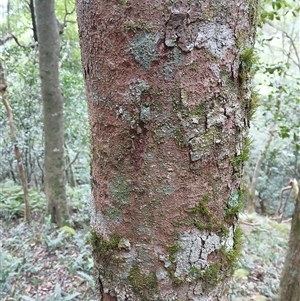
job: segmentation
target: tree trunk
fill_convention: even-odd
[[[65,169],[66,173],[66,176],[67,182],[70,186],[71,187],[76,187],[76,182],[74,173],[73,168],[73,164],[75,161],[79,153],[76,154],[75,158],[71,161],[69,150],[67,145],[65,142],[65,146],[66,156],[65,155],[66,165],[67,165]]]
[[[30,0],[29,5],[28,3],[31,17],[32,28],[34,40],[36,42],[38,42],[37,30],[36,25],[36,21],[34,5],[34,0]]]
[[[252,60],[256,9],[257,1],[189,1],[135,0],[113,1],[77,0],[77,9],[84,75],[87,93],[91,131],[92,155],[92,185],[91,222],[93,230],[91,240],[94,252],[99,299],[106,301],[112,300],[153,301],[225,300],[224,293],[237,254],[239,232],[236,228],[236,214],[240,207],[240,181],[243,162],[247,156],[245,145],[251,109],[250,70]]]
[[[287,301],[285,300],[294,301],[300,301],[300,233],[300,194],[298,191],[298,197],[297,197],[294,211],[292,219],[289,241],[289,246],[287,256],[286,256],[280,284],[280,296],[279,301]]]
[[[47,205],[46,213],[51,215],[52,221],[56,223],[60,226],[66,223],[69,217],[66,199],[65,181],[64,156],[64,130],[63,107],[63,99],[59,82],[59,51],[60,47],[58,30],[54,7],[54,0],[35,0],[37,27],[39,46],[39,63],[41,82],[41,87],[43,103],[43,107],[45,142],[44,166],[45,176],[45,189]]]

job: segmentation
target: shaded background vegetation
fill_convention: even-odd
[[[10,22],[11,30],[23,47],[19,46],[13,39],[1,46],[1,57],[3,61],[7,76],[9,96],[14,115],[19,147],[23,156],[23,160],[26,173],[27,181],[31,187],[41,188],[43,183],[43,134],[42,111],[40,88],[40,82],[38,72],[38,49],[34,44],[31,18],[27,1],[11,1]],[[61,37],[61,56],[60,77],[62,90],[64,98],[65,126],[65,148],[68,185],[89,184],[89,136],[84,87],[81,68],[80,53],[74,5],[74,1],[57,1],[57,16],[63,27]],[[2,109],[0,114],[0,125],[3,130],[0,140],[1,156],[1,167],[0,182],[5,181],[9,179],[19,184],[18,175],[7,120],[6,112]],[[7,24],[2,22],[2,37],[8,32]],[[5,7],[2,11],[2,21],[6,16]]]

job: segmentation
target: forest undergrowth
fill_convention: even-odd
[[[57,301],[78,300],[91,301],[96,300],[93,276],[93,261],[91,253],[91,247],[88,242],[90,228],[89,223],[89,187],[82,187],[74,189],[69,189],[68,195],[69,203],[72,209],[72,217],[69,225],[59,229],[47,218],[43,217],[44,196],[39,192],[31,189],[31,201],[33,214],[33,219],[30,225],[24,223],[22,216],[22,207],[21,188],[10,184],[1,186],[0,211],[0,300],[7,301],[14,301],[18,300],[33,301],[43,300],[48,301]],[[236,268],[229,292],[229,301],[243,301],[247,300],[263,301],[276,300],[279,281],[285,255],[289,233],[289,223],[278,223],[269,218],[256,215],[240,214],[240,225],[244,232],[242,255]]]

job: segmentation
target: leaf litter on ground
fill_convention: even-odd
[[[290,223],[279,223],[267,217],[263,217],[256,214],[246,215],[248,214],[240,214],[240,225],[244,233],[242,253],[232,279],[229,297],[230,301],[275,301],[277,297],[281,274],[287,250],[290,227]]]
[[[4,301],[21,300],[36,301],[40,300],[51,301],[83,300],[88,301],[97,300],[93,276],[93,263],[91,246],[86,242],[90,232],[88,213],[87,206],[82,206],[72,215],[73,226],[66,226],[60,229],[50,222],[50,218],[42,218],[42,211],[37,211],[34,219],[30,225],[26,224],[19,218],[12,219],[10,214],[8,219],[2,216],[0,220],[0,233],[1,237],[0,254],[0,299]],[[241,214],[240,225],[244,232],[242,253],[232,279],[229,294],[229,301],[272,301],[276,300],[281,271],[283,266],[289,234],[289,224],[279,223],[268,218],[255,215],[247,215]]]

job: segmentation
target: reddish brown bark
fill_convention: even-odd
[[[92,217],[94,256],[99,279],[98,286],[101,300],[214,300],[221,299],[230,271],[232,262],[228,261],[228,253],[234,249],[235,210],[238,201],[244,144],[247,131],[251,97],[250,88],[249,65],[242,59],[244,51],[253,45],[254,30],[255,4],[237,1],[146,1],[91,1],[78,0],[77,7],[83,66],[88,100],[91,131],[93,196],[92,207]]]

